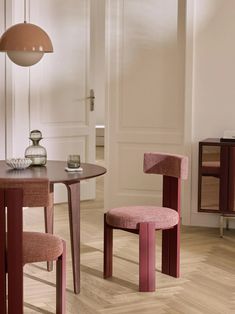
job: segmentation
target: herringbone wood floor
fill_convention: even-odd
[[[81,295],[73,295],[67,208],[66,203],[55,207],[55,233],[66,239],[68,244],[67,279],[67,314],[122,314],[126,313],[163,314],[176,314],[180,313],[191,314],[207,313],[212,314],[229,314],[235,313],[235,230],[225,231],[224,239],[220,239],[218,229],[187,227],[182,227],[181,240],[181,278],[177,279],[161,274],[160,269],[161,249],[161,232],[156,233],[157,241],[157,253],[156,272],[157,290],[153,293],[138,293],[138,236],[115,230],[114,259],[114,277],[106,281],[102,277],[103,211],[103,177],[97,179],[97,197],[95,201],[82,202],[81,217]],[[45,269],[45,264],[26,265],[24,270],[25,276],[25,314],[42,313],[46,314],[55,313],[55,271],[48,273]],[[25,209],[25,229],[43,231],[43,211],[39,209]]]

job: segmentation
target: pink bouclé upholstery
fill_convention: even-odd
[[[45,180],[44,178],[22,179],[10,179],[6,180],[0,178],[0,188],[23,188],[24,192],[23,199],[23,203],[24,207],[42,207],[48,206],[49,200],[48,201],[49,189],[49,184],[45,184]]]
[[[175,155],[163,153],[158,153],[150,152],[144,154],[144,172],[147,173],[151,173],[165,175],[179,178],[183,179],[187,179],[188,175],[188,157],[180,155]]]
[[[0,314],[23,314],[24,310],[23,294],[23,266],[28,263],[42,262],[47,261],[56,261],[56,314],[65,314],[66,310],[65,298],[66,298],[66,242],[53,234],[47,234],[36,232],[23,232],[23,216],[22,209],[24,205],[28,206],[34,198],[38,206],[47,206],[49,203],[49,181],[46,179],[26,179],[22,180],[17,180],[8,184],[0,181],[0,280]]]
[[[48,261],[52,261],[57,260],[59,256],[63,253],[63,245],[62,240],[58,237],[54,235],[41,233],[37,232],[23,232],[23,264],[38,262]]]
[[[108,224],[118,228],[131,229],[138,229],[139,222],[154,222],[155,226],[155,229],[167,229],[171,228],[176,225],[179,221],[179,215],[176,211],[169,208],[164,207],[150,206],[129,206],[127,207],[122,207],[116,208],[109,210],[106,216],[106,220]]]

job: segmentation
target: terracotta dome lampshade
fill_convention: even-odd
[[[48,35],[43,29],[36,25],[29,23],[24,22],[12,26],[6,30],[0,39],[0,52],[6,52],[11,61],[18,65],[23,66],[30,66],[35,64],[40,61],[44,53],[53,52],[53,48],[52,43]]]

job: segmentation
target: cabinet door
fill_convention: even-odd
[[[199,179],[198,190],[198,210],[204,212],[219,212],[231,214],[235,213],[234,199],[235,197],[235,143],[231,142],[226,143],[222,142],[218,142],[216,146],[211,143],[201,142],[199,145],[199,174],[198,181]]]
[[[229,151],[228,166],[229,167],[228,172],[228,200],[227,207],[224,211],[227,213],[235,214],[235,145],[233,145],[229,147]]]
[[[200,142],[199,149],[199,170],[198,201],[198,210],[205,212],[215,212],[220,210],[220,189],[221,183],[220,185],[221,169],[220,165],[221,155],[221,150],[220,146],[216,145],[202,145]]]

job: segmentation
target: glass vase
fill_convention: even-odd
[[[42,135],[41,131],[37,130],[33,130],[30,132],[30,136],[29,139],[33,142],[31,143],[33,144],[26,148],[25,152],[25,156],[26,158],[30,158],[32,161],[32,166],[43,166],[46,164],[47,160],[47,153],[45,148],[39,144],[40,140],[42,139]]]

